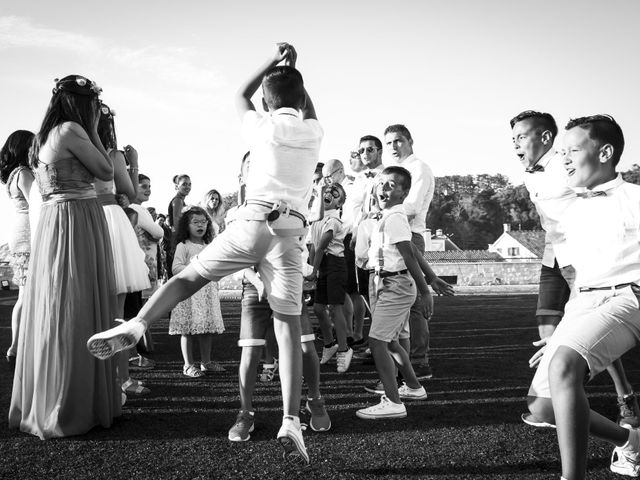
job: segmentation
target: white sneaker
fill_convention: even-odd
[[[146,323],[135,318],[103,332],[92,335],[87,342],[87,347],[91,354],[100,359],[106,359],[111,357],[117,352],[128,349],[136,345],[146,330]]]
[[[348,348],[345,352],[337,352],[337,373],[344,373],[348,370],[354,353],[352,349]]]
[[[300,458],[306,464],[310,463],[309,457],[304,444],[299,418],[287,416],[283,418],[282,425],[277,435],[277,439],[284,449],[283,458],[289,461],[295,461],[292,455]]]
[[[640,452],[631,452],[624,450],[620,447],[616,447],[612,454],[610,469],[612,472],[632,477],[636,477],[640,476]]]
[[[406,408],[403,403],[397,404],[389,400],[386,395],[382,395],[380,403],[376,405],[358,410],[355,415],[363,419],[374,419],[397,418],[407,417]]]
[[[323,347],[322,356],[320,362],[320,364],[326,364],[336,353],[339,347],[338,347],[337,343],[330,347]]]
[[[427,398],[427,392],[423,386],[415,389],[410,387],[404,382],[403,385],[398,389],[399,395],[401,399],[422,400]]]

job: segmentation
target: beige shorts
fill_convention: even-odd
[[[558,347],[565,346],[575,351],[586,360],[589,370],[588,379],[590,380],[607,368],[610,364],[636,345],[640,337],[640,312],[638,299],[631,286],[615,290],[603,290],[579,293],[566,304],[564,316],[551,337],[535,374],[528,395],[538,397],[551,398],[548,375],[549,364]]]
[[[286,315],[300,315],[302,292],[302,261],[303,237],[299,236],[286,237],[273,235],[269,230],[265,221],[237,219],[233,222],[190,263],[202,277],[212,281],[218,281],[222,278],[245,268],[257,265],[259,273],[264,283],[270,307],[274,312]],[[261,211],[265,210],[261,207],[241,207]]]
[[[408,338],[408,327],[410,310],[416,298],[417,290],[415,282],[409,273],[382,278],[383,287],[376,297],[375,292],[370,292],[372,315],[372,322],[369,337],[385,342],[389,342],[403,338]],[[370,285],[372,285],[374,276],[371,275]]]

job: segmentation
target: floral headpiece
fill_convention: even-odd
[[[55,86],[52,91],[54,95],[62,91],[63,91],[73,94],[87,96],[98,96],[101,94],[102,90],[95,82],[90,80],[85,77],[78,75],[70,75],[61,79],[54,79],[55,83]]]

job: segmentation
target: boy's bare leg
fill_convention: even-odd
[[[365,307],[363,298],[358,294],[351,294],[350,297],[353,307],[353,337],[355,341],[361,340],[363,337],[364,320],[366,307]]]
[[[307,397],[316,399],[321,396],[320,389],[320,371],[318,355],[313,341],[306,342],[302,342],[301,345],[303,361],[303,373],[305,381],[308,387]]]
[[[410,388],[417,389],[422,387],[416,376],[411,363],[408,351],[396,341],[394,341],[389,344],[389,349],[390,353],[402,375],[403,380]]]
[[[333,325],[329,316],[327,309],[327,305],[323,304],[315,303],[313,307],[323,336],[324,345],[328,345],[332,344],[334,340],[333,333]]]
[[[618,397],[623,397],[632,393],[633,393],[633,388],[626,376],[622,363],[621,359],[618,359],[611,364],[607,369],[607,371],[613,380],[616,391]]]
[[[262,353],[262,347],[258,346],[243,346],[239,368],[239,390],[241,410],[253,411],[252,401],[255,388],[257,367]]]
[[[279,350],[279,359],[280,377],[283,401],[283,412],[285,416],[289,416],[298,417],[301,393],[302,379],[302,354],[300,338],[300,326],[299,315],[287,315],[274,312],[274,330]]]
[[[384,387],[385,393],[388,399],[395,403],[402,403],[399,396],[396,380],[396,371],[394,362],[390,350],[390,343],[369,337],[369,343],[376,368]]]
[[[338,344],[338,351],[345,351],[348,349],[347,338],[347,328],[343,305],[329,305],[334,327],[335,327],[337,340]]]
[[[353,338],[354,336],[354,328],[353,324],[354,306],[349,295],[345,293],[345,296],[343,308],[343,313],[345,320],[346,336]]]

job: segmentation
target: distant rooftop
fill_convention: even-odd
[[[452,250],[450,251],[429,251],[425,252],[424,257],[427,262],[440,263],[463,263],[486,262],[503,262],[504,258],[496,252],[491,252],[487,250]]]
[[[545,245],[545,232],[541,230],[521,231],[523,230],[512,230],[507,232],[506,232],[539,258],[542,258]]]

